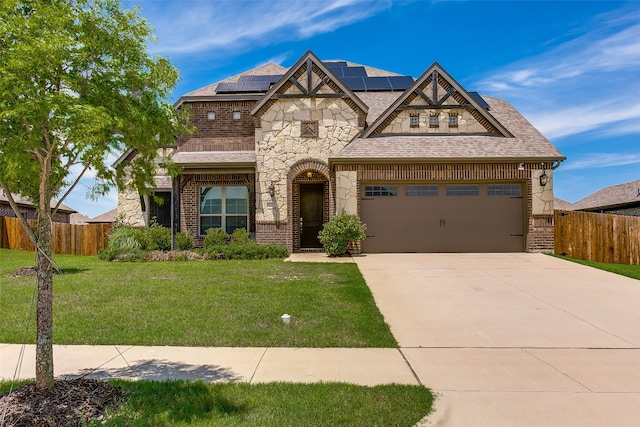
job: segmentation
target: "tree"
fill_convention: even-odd
[[[131,185],[142,191],[151,186],[155,168],[154,161],[159,148],[174,144],[175,135],[188,130],[186,116],[174,109],[167,99],[178,80],[178,72],[167,59],[147,53],[147,43],[153,36],[152,28],[139,14],[139,9],[124,10],[117,0],[3,0],[0,4],[0,174],[0,184],[17,216],[21,217],[12,196],[18,194],[31,199],[37,208],[37,227],[33,230],[23,218],[22,223],[36,247],[38,291],[36,325],[36,385],[41,390],[53,388],[53,325],[52,312],[53,278],[51,224],[57,208],[51,208],[51,201],[55,196],[61,203],[88,170],[93,170],[97,183],[90,191],[95,196],[104,195],[112,185]],[[129,151],[136,154],[126,169],[112,170],[105,162],[107,155]],[[75,177],[69,172],[75,169],[81,172]]]

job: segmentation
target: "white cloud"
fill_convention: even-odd
[[[490,93],[507,98],[548,138],[561,138],[589,131],[599,135],[617,135],[640,132],[640,104],[632,94],[640,93],[640,9],[627,7],[606,15],[599,16],[592,22],[586,23],[584,34],[557,46],[548,51],[493,72],[475,85]]]
[[[170,1],[165,2],[133,0],[129,4],[137,4],[142,7],[144,16],[155,25],[159,43],[152,48],[166,54],[188,54],[201,53],[215,49],[226,50],[234,49],[255,44],[274,43],[287,39],[305,39],[321,33],[326,33],[374,15],[390,7],[391,0],[364,1],[360,0],[338,0],[316,1],[293,0],[255,1]]]
[[[636,164],[640,164],[640,154],[634,153],[590,153],[574,161],[568,161],[563,163],[562,170],[565,171],[583,169],[603,168],[628,165]]]
[[[621,99],[607,105],[597,102],[571,107],[561,107],[551,110],[544,110],[528,114],[528,118],[548,139],[560,138],[588,131],[596,130],[600,133],[608,135],[620,135],[640,131],[640,102],[633,105],[625,105]]]

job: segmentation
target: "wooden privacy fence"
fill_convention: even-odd
[[[640,265],[640,217],[615,215],[576,211],[563,211],[555,210],[554,249],[555,254],[563,254],[569,257],[592,261],[636,265]]]
[[[70,224],[53,222],[52,234],[53,252],[59,254],[96,255],[99,250],[106,247],[107,235],[113,224]],[[0,248],[34,251],[35,249],[20,220],[16,218],[4,217],[0,217]],[[36,227],[36,222],[30,219],[29,223],[32,227]]]

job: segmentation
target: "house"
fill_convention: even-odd
[[[13,195],[13,198],[20,210],[20,212],[26,219],[33,220],[37,219],[37,212],[36,208],[30,200],[18,195]],[[70,223],[70,216],[76,213],[76,211],[62,204],[58,208],[58,209],[53,219],[54,222],[66,223]],[[8,199],[5,193],[0,189],[0,217],[16,217],[15,213],[11,207]],[[57,206],[58,202],[52,199],[51,204],[51,208],[53,209]]]
[[[617,185],[610,186],[596,192],[572,204],[570,209],[575,210],[633,216],[640,216],[640,179],[633,181]]]
[[[97,216],[93,218],[86,220],[86,223],[91,224],[101,223],[104,224],[111,224],[116,222],[118,213],[118,209],[116,208],[111,210]]]
[[[246,227],[258,243],[285,243],[292,252],[321,249],[317,235],[323,224],[340,211],[357,214],[367,226],[367,237],[359,248],[364,252],[498,252],[545,251],[553,249],[553,170],[566,158],[507,101],[467,91],[437,63],[432,63],[418,79],[344,61],[322,61],[309,50],[290,68],[270,63],[182,96],[174,107],[190,107],[197,134],[179,138],[173,158],[183,171],[173,180],[159,170],[154,191],[165,203],[159,204],[130,190],[119,193],[119,214],[129,223],[142,225],[155,215],[169,218],[175,231],[188,231],[200,239],[209,227],[223,227],[227,232]],[[117,162],[124,162],[136,154],[128,151]]]
[[[554,209],[557,210],[573,210],[573,207],[572,209],[573,204],[569,202],[559,198],[555,197],[553,203]]]

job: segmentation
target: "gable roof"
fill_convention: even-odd
[[[329,95],[318,93],[323,86],[327,86],[331,83],[336,86],[336,94],[342,93],[342,97],[352,101],[362,112],[366,114],[368,110],[367,105],[339,78],[314,54],[309,50],[267,91],[263,98],[258,101],[251,111],[251,114],[256,114],[271,100],[275,98],[277,93],[292,84],[299,89],[302,96],[329,97]],[[321,83],[313,87],[312,78],[314,71],[314,66],[325,75]],[[305,72],[307,77],[306,86],[300,85],[294,75]]]
[[[565,160],[564,156],[507,101],[483,95],[494,116],[513,136],[508,138],[486,135],[454,134],[378,135],[367,137],[362,135],[356,138],[339,153],[330,159],[331,163],[376,162],[392,160],[402,162],[487,161],[550,161],[554,162]]]
[[[554,209],[557,210],[573,210],[572,203],[556,197],[554,197],[553,204]]]
[[[636,204],[640,204],[640,179],[637,180],[604,188],[578,201],[572,205],[572,210],[593,210],[618,207],[626,205]]]
[[[365,132],[363,136],[365,138],[382,131],[386,126],[400,111],[401,107],[408,107],[416,97],[421,97],[425,104],[415,107],[425,109],[462,107],[473,112],[488,122],[501,136],[508,137],[513,136],[500,122],[496,120],[476,98],[470,94],[445,71],[438,63],[434,62],[408,89],[391,104],[385,112],[381,114]],[[442,85],[447,90],[446,94],[440,98],[438,90]],[[431,93],[426,94],[423,92],[430,84],[432,88]]]
[[[116,208],[114,209],[109,211],[95,217],[87,220],[86,222],[89,223],[112,223],[116,221],[117,219],[118,213],[118,209]]]

